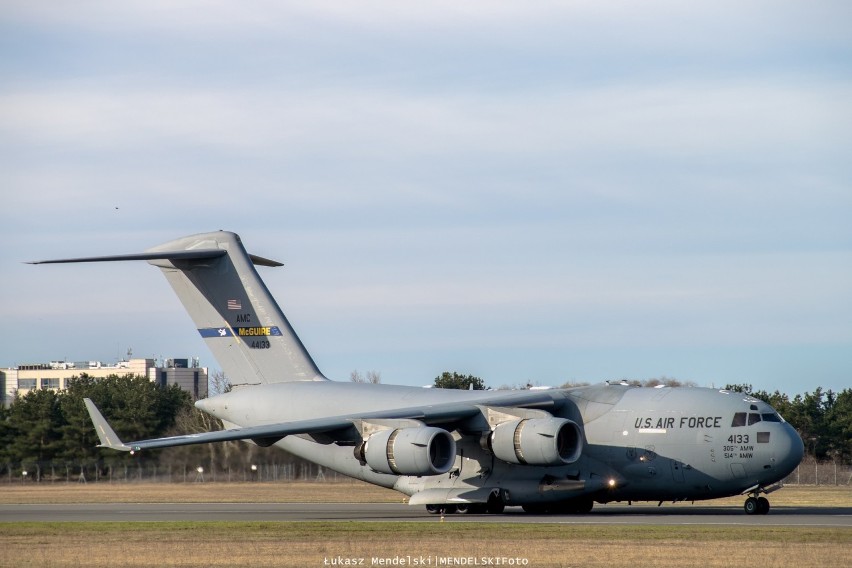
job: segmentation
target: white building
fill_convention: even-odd
[[[193,400],[208,397],[208,368],[198,366],[198,359],[168,359],[159,367],[154,359],[132,359],[112,365],[106,365],[98,361],[71,362],[61,361],[53,361],[49,363],[21,364],[13,368],[0,368],[0,404],[7,406],[18,396],[22,396],[35,388],[64,389],[68,380],[83,374],[96,378],[105,378],[112,375],[124,376],[126,375],[143,376],[163,387],[175,384],[192,395]]]

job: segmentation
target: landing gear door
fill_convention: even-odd
[[[672,459],[671,464],[672,474],[674,482],[679,483],[684,483],[684,464],[678,460]]]

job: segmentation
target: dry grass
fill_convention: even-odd
[[[406,560],[409,567],[422,557],[424,566],[438,566],[443,559],[486,559],[521,558],[531,567],[670,567],[693,566],[722,567],[746,563],[769,567],[852,566],[852,529],[819,527],[802,528],[762,526],[757,518],[754,526],[654,526],[454,523],[451,516],[445,522],[397,523],[230,522],[92,523],[0,523],[0,568],[9,567],[214,567],[246,566],[261,567],[318,567],[334,565],[339,560],[363,560],[363,566],[381,566],[371,559]],[[1,486],[0,503],[169,502],[400,502],[402,495],[354,481],[343,483],[54,484]],[[852,491],[844,487],[789,487],[772,495],[773,506],[852,506]],[[742,506],[742,497],[706,502],[697,505]]]
[[[634,527],[574,525],[490,525],[474,523],[400,523],[391,527],[383,523],[30,523],[4,526],[0,538],[0,567],[101,567],[124,566],[222,567],[237,566],[270,567],[305,567],[330,565],[339,559],[364,559],[364,566],[374,565],[372,558],[398,559],[423,558],[425,567],[440,565],[440,559],[471,558],[522,558],[532,567],[604,567],[621,566],[664,567],[697,566],[720,567],[756,563],[763,567],[852,566],[852,533],[849,529],[765,527]]]
[[[90,503],[113,502],[153,503],[192,503],[212,502],[245,503],[257,502],[270,503],[369,503],[397,503],[403,501],[404,496],[394,491],[353,480],[345,482],[237,483],[93,483],[87,484],[67,483],[16,484],[0,485],[0,504],[17,503]],[[852,488],[843,486],[789,486],[770,495],[772,506],[813,506],[852,507]],[[696,506],[742,507],[744,497],[738,496],[724,499],[696,502]],[[675,506],[692,507],[692,503],[680,503]]]
[[[397,492],[353,480],[345,482],[237,483],[91,483],[87,484],[69,483],[48,483],[23,485],[13,484],[0,486],[0,503],[115,503],[253,503],[257,502],[270,503],[344,503],[399,503],[405,497]]]

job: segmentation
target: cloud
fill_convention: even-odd
[[[377,158],[391,150],[408,158],[441,155],[451,159],[454,154],[493,156],[519,161],[628,154],[690,160],[704,156],[742,159],[761,150],[785,159],[794,153],[818,154],[848,140],[852,114],[844,103],[852,94],[848,84],[793,85],[765,82],[718,85],[701,83],[622,86],[515,96],[497,93],[421,96],[387,90],[339,89],[334,87],[281,91],[174,89],[97,88],[93,90],[57,85],[42,89],[0,94],[0,126],[7,144],[14,140],[15,146],[74,145],[72,152],[81,149],[108,151],[190,147],[264,156],[329,153]]]
[[[513,348],[562,350],[568,345],[600,350],[726,345],[743,346],[848,342],[850,166],[849,10],[845,3],[727,3],[702,6],[677,2],[603,3],[438,2],[419,3],[155,2],[82,2],[70,8],[31,2],[7,2],[0,17],[0,168],[5,246],[0,252],[8,287],[1,310],[10,319],[6,329],[22,329],[36,318],[63,325],[43,332],[45,345],[63,345],[82,321],[108,322],[106,336],[132,336],[138,326],[167,327],[169,344],[182,341],[166,322],[183,320],[166,285],[150,288],[150,267],[98,269],[66,272],[14,264],[28,259],[141,250],[179,235],[221,228],[238,230],[253,252],[286,261],[287,269],[263,275],[314,344],[362,354],[388,344],[399,353],[433,351],[436,359],[474,352],[517,368],[507,355]],[[4,349],[35,353],[44,347],[6,336]],[[132,314],[125,328],[114,313]]]

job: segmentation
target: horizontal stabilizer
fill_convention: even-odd
[[[98,262],[127,261],[154,260],[199,260],[216,258],[226,255],[227,251],[220,249],[205,249],[203,250],[188,250],[172,251],[150,252],[131,254],[65,259],[48,260],[28,262],[27,264],[50,264],[73,263]]]

